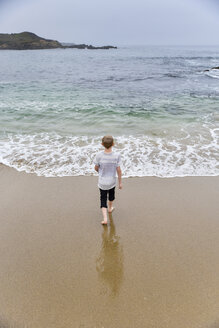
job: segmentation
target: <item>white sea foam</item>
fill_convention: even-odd
[[[219,69],[212,69],[210,70],[206,72],[205,71],[205,75],[206,75],[212,78],[219,79]]]
[[[116,149],[122,154],[122,168],[125,177],[140,176],[153,176],[164,177],[187,176],[212,176],[219,175],[219,167],[218,162],[219,156],[218,135],[219,129],[214,128],[206,135],[196,135],[195,139],[187,135],[174,140],[153,136],[147,136],[143,135],[135,136],[120,136],[116,138]],[[0,141],[0,162],[7,165],[15,168],[20,171],[24,171],[47,177],[64,176],[94,175],[94,157],[96,152],[101,150],[100,137],[77,136],[65,137],[55,134],[42,133],[33,135],[9,135]]]

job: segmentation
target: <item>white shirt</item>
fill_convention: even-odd
[[[116,168],[120,166],[121,162],[121,157],[119,153],[113,151],[109,153],[102,151],[97,154],[95,160],[95,165],[99,165],[99,172],[98,170],[99,175],[98,182],[98,187],[103,190],[107,190],[111,189],[116,186]]]

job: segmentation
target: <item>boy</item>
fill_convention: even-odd
[[[104,136],[102,139],[102,144],[105,148],[104,151],[100,152],[96,155],[95,162],[95,170],[99,173],[98,186],[100,190],[100,206],[102,210],[103,218],[102,224],[107,224],[107,193],[109,201],[108,206],[109,204],[108,211],[111,214],[114,209],[112,205],[115,198],[116,174],[117,171],[119,185],[119,189],[123,189],[122,188],[121,178],[122,174],[120,166],[120,154],[111,150],[114,145],[114,141],[112,136]]]

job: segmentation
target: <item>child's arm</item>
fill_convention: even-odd
[[[120,166],[119,166],[116,168],[117,172],[119,185],[119,189],[122,189],[122,172]]]
[[[96,164],[94,168],[95,170],[96,171],[98,172],[99,170],[99,166],[97,165]]]
[[[95,171],[97,171],[98,173],[99,169],[99,157],[98,153],[95,157],[94,161],[95,167],[94,166]]]

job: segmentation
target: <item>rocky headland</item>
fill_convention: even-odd
[[[116,48],[118,47],[110,46],[102,46],[96,47],[91,45],[83,44],[74,44],[66,45],[61,43],[61,42],[54,40],[47,39],[40,37],[33,33],[29,32],[21,32],[23,33],[1,34],[0,35],[0,50],[18,50],[51,49],[60,48],[64,49],[68,48],[85,49],[89,49],[93,50],[98,49],[107,49]]]

